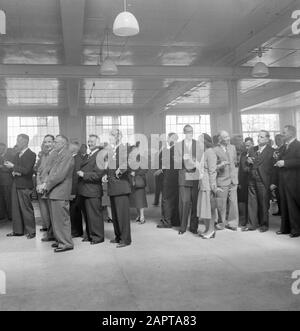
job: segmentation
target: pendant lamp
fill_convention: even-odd
[[[269,76],[269,69],[267,65],[264,62],[260,61],[256,63],[252,70],[252,77],[257,78],[263,78]],[[263,49],[259,48],[258,53],[258,57],[261,58],[262,56],[262,50]]]
[[[106,34],[107,38],[107,55],[100,67],[100,74],[104,76],[118,75],[118,70],[117,66],[114,61],[110,58],[109,54],[108,35],[108,29]]]
[[[2,10],[0,10],[0,35],[5,35],[6,33],[6,15],[4,11]]]
[[[127,4],[126,0],[124,0],[124,11],[119,14],[118,15],[115,20],[113,26],[113,31],[116,36],[127,37],[137,35],[139,32],[139,24],[137,20],[133,14],[127,11]]]

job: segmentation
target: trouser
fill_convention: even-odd
[[[82,202],[79,196],[75,196],[74,200],[70,201],[70,216],[71,222],[72,236],[77,237],[79,237],[83,235],[83,228],[82,209]]]
[[[280,196],[281,200],[281,227],[280,231],[284,233],[300,234],[300,207],[297,201],[297,198],[299,202],[299,197],[296,196],[295,192],[291,192],[289,187],[282,182],[279,187]]]
[[[0,188],[0,209],[1,207],[0,215],[0,219],[4,219],[6,216],[10,221],[12,218],[12,200],[11,202],[12,196],[12,190],[11,185],[9,186],[5,185],[1,185]]]
[[[266,188],[262,181],[258,180],[250,180],[248,188],[248,221],[251,227],[255,229],[259,227],[269,227],[269,217],[270,199],[270,195],[269,188]]]
[[[94,242],[100,242],[104,241],[104,223],[103,219],[101,202],[101,198],[91,198],[83,197],[81,196],[80,198],[82,202],[82,206],[84,217],[85,215],[86,223],[88,224],[88,228],[89,230],[87,234],[87,239]]]
[[[155,190],[154,203],[153,203],[154,205],[158,205],[160,200],[160,195],[162,191],[162,175],[157,175],[159,176],[155,176]]]
[[[162,201],[161,208],[162,220],[166,225],[173,226],[179,226],[180,224],[179,216],[178,203],[179,201],[178,186],[174,187],[174,183],[171,183],[167,181],[163,181],[162,194]]]
[[[111,196],[110,198],[111,202],[112,216],[113,223],[115,235],[115,239],[120,242],[127,245],[131,244],[131,235],[130,218],[129,195],[123,195],[119,196]]]
[[[188,186],[180,186],[179,189],[179,205],[180,227],[180,231],[184,233],[187,229],[189,215],[191,212],[190,225],[190,231],[193,232],[197,232],[198,228],[197,205],[198,193],[198,189],[197,185],[186,187]]]
[[[41,195],[38,195],[38,199],[39,203],[43,227],[43,228],[47,228],[47,230],[46,237],[50,239],[54,238],[53,229],[52,222],[51,224],[50,209],[49,200],[41,197]]]
[[[230,225],[236,227],[238,227],[239,221],[238,206],[237,195],[237,185],[231,184],[229,186],[221,187],[219,188],[223,191],[218,191],[216,195],[216,200],[218,213],[224,226]]]
[[[21,235],[25,233],[33,236],[36,232],[36,228],[34,212],[33,206],[31,200],[31,194],[32,190],[28,189],[17,189],[15,183],[13,183],[12,188],[12,206],[13,204],[12,213],[12,220],[13,232]]]
[[[59,248],[73,248],[73,242],[71,234],[71,226],[69,210],[69,201],[59,200],[55,200],[49,199],[50,213],[51,220],[53,228],[53,232],[56,240],[57,240]]]

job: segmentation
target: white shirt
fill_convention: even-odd
[[[293,138],[293,139],[286,143],[287,150],[289,148],[290,144],[294,142],[296,139],[297,138]]]
[[[29,148],[28,146],[27,148],[26,148],[20,152],[19,157],[20,159],[22,157]]]
[[[99,150],[97,147],[96,149],[90,152],[88,156],[88,158],[91,158],[95,153],[99,151]]]
[[[258,153],[261,154],[263,152],[267,145],[263,145],[265,146],[260,147],[262,146],[258,146]]]

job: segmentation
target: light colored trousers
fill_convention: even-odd
[[[50,213],[51,221],[52,223],[54,236],[57,241],[60,248],[69,248],[73,247],[73,242],[71,232],[71,226],[69,206],[69,201],[55,200],[49,199]]]
[[[216,196],[216,201],[217,205],[218,213],[221,218],[222,223],[225,225],[230,225],[236,227],[238,227],[239,223],[238,202],[237,195],[237,187],[239,186],[235,185],[231,184],[231,185],[224,187],[219,187],[221,188],[223,192],[218,192]]]

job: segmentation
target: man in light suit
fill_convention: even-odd
[[[197,204],[198,194],[198,189],[199,181],[194,174],[196,174],[197,145],[197,141],[193,139],[193,129],[191,125],[186,125],[183,130],[185,135],[185,139],[175,145],[175,163],[182,165],[178,173],[179,195],[179,215],[181,226],[180,224],[179,236],[185,233],[187,229],[189,215],[191,212],[190,223],[190,232],[197,234],[198,230]]]
[[[89,135],[88,144],[90,151],[87,160],[83,161],[77,174],[79,178],[78,183],[78,195],[80,199],[83,212],[87,226],[87,236],[82,241],[89,241],[92,245],[99,244],[104,242],[104,224],[102,212],[102,204],[101,200],[102,196],[102,178],[105,173],[105,169],[99,169],[97,165],[97,157],[99,150],[99,137],[96,135]]]
[[[12,189],[12,206],[13,204],[12,212],[13,232],[7,235],[8,237],[17,236],[22,236],[26,232],[28,240],[36,237],[36,228],[34,212],[31,200],[31,195],[33,188],[33,171],[36,159],[36,154],[31,151],[28,146],[29,144],[29,137],[23,133],[17,136],[17,148],[18,152],[15,156],[13,162],[7,160],[4,162],[4,166],[11,170],[14,178]]]
[[[217,229],[221,230],[225,228],[236,232],[239,223],[238,204],[237,198],[238,176],[238,164],[236,148],[230,144],[230,137],[227,131],[221,131],[218,136],[219,138],[219,143],[214,149],[217,156],[217,185],[220,190],[218,190],[216,197],[218,213],[221,218],[222,224],[217,224]]]
[[[44,152],[41,158],[40,164],[37,170],[36,181],[37,179],[37,188],[38,198],[42,220],[45,227],[47,231],[44,237],[40,241],[45,242],[54,241],[53,227],[52,227],[50,215],[49,204],[48,198],[40,189],[41,185],[46,182],[46,180],[52,167],[54,162],[57,157],[57,153],[54,149],[54,142],[55,138],[51,135],[45,135],[43,142]]]
[[[54,252],[64,252],[73,249],[73,244],[71,232],[71,227],[69,207],[69,202],[71,195],[73,170],[74,166],[74,160],[71,153],[68,148],[68,139],[62,135],[58,135],[55,140],[55,150],[57,153],[57,157],[43,186],[44,191],[48,194],[50,209],[50,213],[55,239],[58,241],[51,246],[55,248]]]

